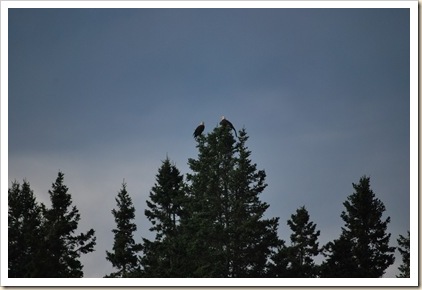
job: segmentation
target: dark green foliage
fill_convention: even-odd
[[[357,273],[359,273],[359,270],[352,252],[353,245],[352,242],[343,236],[340,236],[340,238],[333,241],[324,246],[324,254],[327,258],[321,266],[320,269],[320,276],[326,278],[358,278]]]
[[[315,231],[316,227],[314,223],[309,221],[310,215],[304,206],[296,210],[296,214],[291,215],[291,219],[287,221],[287,223],[293,232],[291,235],[291,245],[288,254],[290,262],[288,269],[291,278],[309,278],[317,276],[317,267],[312,259],[320,253],[319,245],[317,241],[321,231]]]
[[[105,276],[109,278],[123,278],[132,277],[139,269],[137,252],[142,250],[142,244],[136,244],[133,237],[133,233],[137,230],[137,226],[132,221],[135,217],[135,209],[133,205],[132,200],[126,189],[126,183],[122,183],[122,188],[119,192],[116,199],[117,209],[113,209],[112,213],[116,222],[117,228],[112,230],[114,234],[114,239],[113,252],[106,251],[106,259],[112,263],[113,267],[118,269],[118,271]]]
[[[352,269],[336,269],[342,272],[349,272],[349,277],[372,278],[381,277],[389,266],[394,263],[394,252],[395,248],[389,246],[389,241],[391,234],[386,233],[388,223],[391,221],[389,216],[383,222],[381,219],[386,206],[378,199],[370,188],[370,178],[363,175],[358,184],[352,184],[355,192],[349,196],[344,204],[346,211],[342,212],[341,217],[345,222],[345,226],[342,230],[341,238],[332,245],[326,248],[331,254],[327,262],[332,265],[341,264],[349,265],[348,261],[340,261],[332,260],[340,257],[344,259],[344,252],[337,253],[334,251],[344,251],[343,247],[345,242],[350,244],[350,257],[355,267]]]
[[[218,127],[206,136],[199,136],[197,146],[199,151],[198,159],[189,159],[189,165],[193,173],[186,176],[190,184],[188,192],[188,215],[181,224],[185,234],[191,237],[187,246],[189,258],[191,260],[192,276],[197,277],[263,277],[267,275],[269,257],[278,245],[279,241],[277,236],[278,218],[264,219],[263,216],[269,205],[259,200],[259,196],[267,185],[265,181],[265,171],[256,169],[256,164],[252,164],[250,160],[250,153],[245,144],[248,138],[244,129],[239,132],[239,137],[236,143],[228,127]]]
[[[45,225],[43,228],[43,232],[45,248],[42,265],[39,269],[38,277],[59,278],[75,278],[83,276],[82,265],[79,260],[80,255],[92,252],[96,243],[93,229],[89,230],[86,234],[82,233],[78,235],[74,234],[77,228],[80,217],[79,211],[77,210],[76,206],[72,206],[71,196],[68,192],[68,188],[63,184],[64,174],[60,171],[56,180],[49,192],[52,206],[49,210],[42,204],[42,209],[45,220]]]
[[[185,260],[184,244],[182,243],[179,224],[184,211],[185,186],[183,182],[183,178],[176,166],[171,164],[167,157],[156,175],[156,182],[151,191],[147,203],[148,208],[144,213],[153,226],[149,229],[156,233],[155,241],[150,241],[144,238],[144,256],[141,261],[144,269],[144,276],[149,277],[179,277],[183,276],[186,268],[184,264],[190,262]]]
[[[30,184],[24,180],[22,187],[15,181],[12,186],[8,191],[8,268],[8,278],[21,278],[36,277],[38,266],[40,262],[41,250],[43,246],[41,232],[42,222],[41,207],[36,201],[33,191],[30,188]]]
[[[291,274],[288,269],[290,262],[290,249],[289,247],[285,245],[285,241],[281,240],[280,240],[278,246],[271,257],[271,262],[267,273],[267,277],[276,278],[289,278]]]
[[[290,247],[285,245],[283,240],[275,253],[271,258],[272,262],[269,277],[285,278],[308,278],[317,277],[319,274],[319,267],[314,262],[313,258],[320,253],[319,245],[317,241],[321,231],[315,231],[316,227],[314,223],[309,221],[310,217],[308,212],[304,206],[296,210],[296,214],[291,215],[291,219],[287,221],[287,223],[293,232],[290,237],[291,243]]]
[[[90,229],[87,233],[75,234],[80,218],[80,214],[75,206],[68,208],[72,205],[71,195],[67,193],[68,189],[63,183],[63,175],[60,171],[51,191],[49,191],[52,207],[48,210],[44,204],[38,205],[28,182],[24,181],[21,190],[18,183],[14,182],[9,190],[9,277],[56,278],[74,278],[83,276],[82,266],[79,260],[80,255],[92,252],[95,244],[94,230]]]
[[[399,239],[397,239],[399,245],[398,249],[400,253],[402,256],[402,263],[399,267],[400,274],[396,277],[401,278],[410,278],[410,231],[407,231],[407,237],[405,237],[401,235],[399,235]]]
[[[345,210],[340,214],[345,223],[339,238],[327,244],[321,250],[317,241],[320,234],[304,206],[298,209],[287,222],[292,232],[290,246],[277,237],[278,218],[263,218],[270,205],[260,200],[260,196],[267,186],[265,170],[257,170],[257,165],[251,162],[251,154],[246,145],[248,137],[244,129],[240,130],[237,140],[233,136],[230,126],[219,126],[206,135],[196,136],[198,158],[187,160],[191,171],[187,176],[186,184],[179,170],[166,158],[159,169],[155,183],[151,190],[145,214],[152,225],[150,230],[156,234],[153,240],[143,239],[143,243],[135,243],[133,234],[137,229],[135,222],[135,209],[124,182],[116,198],[117,208],[112,210],[115,222],[113,251],[106,251],[106,258],[118,270],[105,277],[124,278],[128,277],[157,278],[173,277],[246,278],[273,277],[278,278],[309,278],[316,277],[339,278],[380,278],[394,261],[394,247],[389,246],[390,235],[386,231],[391,218],[381,219],[386,208],[371,190],[368,177],[363,176],[357,184],[353,184],[354,191],[344,203]],[[93,229],[76,236],[80,215],[63,181],[64,174],[60,172],[50,191],[51,208],[38,204],[28,182],[24,181],[22,188],[16,181],[8,191],[9,205],[8,225],[9,241],[8,277],[36,277],[77,278],[83,276],[83,267],[79,260],[81,254],[92,252],[96,243]],[[407,237],[398,236],[399,250],[403,259],[399,277],[410,277],[410,232]],[[322,265],[315,265],[314,259],[321,251],[326,258]]]

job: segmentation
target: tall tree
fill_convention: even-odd
[[[256,165],[251,162],[250,157],[251,153],[246,146],[248,137],[244,129],[240,130],[238,141],[235,140],[228,125],[216,128],[206,136],[201,136],[197,139],[198,159],[189,159],[188,163],[193,173],[186,176],[190,183],[188,194],[189,200],[188,207],[189,218],[182,220],[182,225],[192,238],[188,246],[189,254],[196,258],[193,264],[193,275],[199,277],[263,277],[267,274],[269,258],[280,242],[277,236],[278,218],[264,219],[263,216],[269,205],[259,199],[259,195],[263,192],[266,186],[265,179],[265,171],[257,169]]]
[[[113,252],[106,251],[106,259],[112,263],[113,267],[118,269],[117,271],[105,276],[109,278],[125,278],[132,277],[138,273],[139,269],[139,256],[136,254],[142,250],[142,245],[135,243],[133,233],[137,230],[137,226],[132,222],[135,217],[135,209],[133,205],[132,200],[126,188],[127,186],[125,182],[123,182],[122,187],[116,198],[117,209],[111,209],[116,223],[117,228],[112,230],[114,234]]]
[[[407,237],[405,237],[401,235],[400,234],[398,239],[397,239],[399,247],[398,248],[399,251],[402,256],[402,263],[399,267],[400,274],[396,277],[401,278],[410,278],[410,231],[407,231]]]
[[[45,225],[43,229],[45,248],[46,251],[43,263],[39,270],[39,276],[49,278],[76,278],[83,277],[83,266],[79,260],[81,254],[86,254],[93,251],[96,243],[95,233],[93,229],[78,235],[74,234],[77,229],[80,219],[80,215],[76,206],[72,206],[72,201],[71,194],[68,193],[68,188],[64,184],[64,174],[59,172],[55,182],[52,184],[52,188],[49,192],[51,203],[51,208],[47,209],[45,205],[42,205],[42,211],[45,218]]]
[[[12,186],[8,191],[8,278],[21,278],[36,277],[38,267],[40,262],[41,250],[43,248],[41,232],[42,222],[41,207],[36,201],[33,191],[31,190],[29,182],[23,180],[22,188],[18,182],[13,182]]]
[[[354,191],[343,204],[347,210],[342,212],[341,216],[345,223],[341,236],[336,245],[338,250],[338,246],[350,240],[350,257],[355,265],[354,269],[347,269],[349,272],[349,277],[372,278],[382,277],[388,267],[394,263],[394,254],[395,248],[389,246],[389,241],[391,234],[387,234],[387,226],[390,221],[390,216],[383,221],[382,216],[386,206],[376,197],[370,187],[370,178],[363,175],[358,184],[353,184]],[[340,256],[338,255],[331,255],[331,259]],[[332,265],[337,261],[330,261]]]
[[[271,257],[269,268],[266,276],[272,278],[290,278],[291,274],[289,268],[291,258],[290,257],[290,247],[286,245],[284,240],[280,240],[279,245],[273,253]]]
[[[349,240],[343,235],[337,239],[333,241],[326,244],[323,248],[323,255],[327,258],[320,267],[320,277],[327,278],[348,278],[357,277],[356,273],[359,273],[359,269],[357,264],[356,264],[354,255],[352,251],[353,247],[353,243]]]
[[[156,176],[156,182],[150,193],[145,214],[148,219],[152,224],[150,231],[155,232],[156,236],[154,242],[144,238],[144,255],[142,262],[144,268],[145,276],[150,277],[179,277],[184,276],[185,267],[183,266],[184,256],[184,249],[180,242],[180,238],[179,223],[184,210],[183,205],[185,193],[185,186],[183,181],[183,177],[177,167],[171,163],[168,156],[163,162]]]
[[[291,245],[288,250],[288,255],[290,262],[288,267],[289,277],[296,278],[311,278],[317,276],[317,267],[314,262],[314,258],[320,253],[319,244],[317,241],[321,231],[315,231],[317,225],[310,221],[309,222],[310,216],[304,205],[296,210],[296,214],[291,214],[291,219],[287,221],[287,223],[293,232],[290,237],[291,241]]]

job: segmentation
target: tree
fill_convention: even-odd
[[[329,261],[330,265],[347,265],[354,264],[353,268],[341,269],[336,270],[344,272],[348,271],[348,277],[371,278],[382,277],[388,267],[394,263],[394,252],[395,248],[389,246],[389,241],[391,234],[386,233],[388,223],[391,221],[389,216],[382,222],[382,215],[385,210],[384,204],[376,197],[370,187],[370,178],[363,175],[358,184],[353,184],[354,191],[343,204],[347,210],[342,212],[341,216],[345,223],[340,239],[326,248],[331,255]],[[332,260],[340,257],[344,258],[346,254],[342,252],[349,251],[343,247],[347,245],[350,250],[347,254],[352,260]],[[325,275],[331,275],[329,272]]]
[[[146,277],[181,277],[186,269],[183,265],[185,259],[184,248],[180,239],[181,237],[179,227],[180,220],[183,214],[184,209],[183,205],[185,194],[185,187],[182,176],[176,166],[170,162],[168,156],[163,162],[156,176],[156,182],[151,191],[149,196],[150,200],[147,200],[147,208],[145,211],[145,215],[152,224],[150,231],[156,232],[155,241],[150,241],[144,238],[144,256],[142,259],[142,263]]]
[[[291,215],[291,219],[287,221],[287,223],[293,232],[290,237],[291,239],[291,245],[288,249],[288,255],[290,262],[288,267],[289,277],[296,278],[309,278],[317,276],[317,267],[312,259],[320,253],[319,244],[317,241],[321,231],[315,231],[316,227],[314,223],[309,221],[310,216],[304,205],[301,208],[297,209],[296,214]]]
[[[12,186],[8,191],[8,278],[24,278],[35,277],[40,259],[41,250],[43,246],[41,243],[42,239],[41,232],[42,222],[41,207],[36,201],[33,191],[31,190],[29,182],[23,180],[22,188],[18,182],[13,182]]]
[[[45,219],[45,224],[43,228],[43,233],[45,248],[45,252],[42,265],[39,269],[39,277],[53,278],[76,278],[83,277],[83,266],[79,260],[80,254],[86,254],[93,251],[96,243],[95,232],[92,228],[84,234],[75,235],[74,233],[77,229],[80,219],[80,215],[76,206],[72,206],[71,194],[68,193],[68,188],[63,184],[64,174],[60,171],[56,180],[52,185],[52,189],[49,192],[51,203],[51,208],[47,209],[45,205],[42,205],[42,212]]]
[[[188,191],[188,217],[182,220],[181,225],[191,238],[187,247],[192,260],[193,276],[198,277],[263,277],[267,275],[269,264],[269,258],[280,242],[277,236],[278,218],[264,219],[263,215],[270,205],[259,200],[259,195],[263,192],[266,186],[265,179],[266,175],[264,170],[257,170],[256,164],[252,163],[250,159],[251,153],[246,146],[248,137],[244,129],[240,130],[238,141],[234,140],[230,127],[216,127],[208,136],[199,136],[197,140],[198,159],[189,159],[188,163],[193,173],[186,176],[190,183]]]
[[[351,278],[356,276],[356,273],[359,273],[359,269],[355,261],[352,250],[353,246],[352,242],[346,238],[343,234],[340,238],[326,244],[323,249],[323,254],[327,258],[320,267],[320,276],[324,278]]]
[[[133,233],[137,230],[137,226],[132,221],[135,217],[135,209],[130,196],[127,191],[125,182],[123,182],[122,187],[116,198],[117,209],[112,209],[112,213],[116,222],[117,228],[112,230],[114,237],[113,252],[106,251],[106,259],[112,263],[113,267],[118,269],[118,271],[105,276],[109,278],[122,278],[133,277],[138,270],[139,272],[138,261],[139,257],[136,253],[142,250],[142,245],[134,242]]]
[[[397,239],[399,245],[398,249],[400,253],[402,256],[402,263],[399,267],[400,274],[396,277],[401,278],[410,278],[410,231],[407,231],[407,237],[405,237],[401,235],[399,235],[399,239]]]
[[[290,263],[290,248],[286,245],[284,240],[280,240],[278,246],[270,258],[270,263],[269,268],[267,273],[267,277],[276,278],[290,278],[291,274],[288,268]]]

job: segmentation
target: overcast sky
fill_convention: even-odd
[[[247,144],[252,153],[251,158],[258,168],[266,170],[268,186],[260,198],[270,204],[266,217],[280,217],[279,236],[289,243],[291,232],[286,222],[298,207],[305,205],[320,234],[320,245],[337,238],[344,223],[340,216],[344,208],[343,203],[353,191],[352,183],[357,183],[363,175],[370,176],[373,192],[387,206],[383,218],[392,217],[387,231],[392,234],[390,241],[394,247],[399,234],[406,235],[409,224],[409,9],[9,9],[9,182],[27,179],[40,202],[50,205],[48,192],[60,169],[65,175],[65,182],[81,215],[79,231],[95,228],[97,240],[96,251],[82,257],[85,277],[101,277],[113,271],[104,251],[112,249],[115,224],[111,211],[116,205],[115,198],[124,179],[136,209],[137,239],[154,237],[148,231],[150,224],[144,215],[147,199],[162,161],[168,155],[183,174],[188,173],[187,159],[198,157],[192,132],[201,121],[205,121],[205,132],[212,131],[223,114],[238,128],[245,127],[250,138]],[[402,257],[396,252],[396,263],[388,269],[386,277],[395,277]]]

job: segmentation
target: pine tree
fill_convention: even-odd
[[[45,249],[45,254],[42,265],[39,269],[39,277],[54,278],[76,278],[83,277],[83,266],[79,260],[80,254],[86,254],[93,251],[96,243],[96,239],[94,235],[94,230],[90,229],[86,234],[82,233],[76,236],[74,233],[77,229],[80,218],[80,214],[76,206],[72,206],[71,194],[68,193],[68,188],[63,184],[64,174],[59,171],[58,176],[49,193],[52,206],[49,210],[42,204],[42,211],[45,218],[45,223],[43,230]]]
[[[206,136],[201,136],[197,139],[198,159],[189,159],[188,163],[193,173],[186,175],[190,184],[188,192],[188,208],[189,218],[182,220],[182,225],[185,230],[192,238],[188,246],[189,254],[192,258],[193,276],[198,277],[263,277],[267,275],[269,263],[269,258],[280,242],[277,236],[278,218],[264,219],[264,214],[269,205],[259,200],[259,196],[264,190],[267,185],[265,181],[265,171],[257,169],[250,159],[251,153],[245,145],[248,137],[244,129],[240,130],[238,141],[234,139],[229,127],[218,127]]]
[[[320,267],[320,277],[327,278],[355,278],[359,276],[355,275],[360,272],[354,258],[352,250],[353,246],[352,241],[348,240],[345,236],[340,236],[340,238],[326,244],[323,249],[323,253],[326,259]]]
[[[290,247],[286,246],[285,242],[284,240],[280,240],[278,246],[270,258],[270,263],[269,268],[267,273],[267,277],[274,278],[288,278],[292,275],[288,269],[290,262]]]
[[[41,207],[36,201],[33,191],[31,190],[29,182],[24,180],[21,188],[19,183],[13,182],[12,186],[8,191],[8,268],[8,278],[23,278],[36,277],[38,266],[40,262],[41,249],[43,249],[41,232],[42,222]]]
[[[382,215],[385,210],[384,204],[376,197],[370,187],[370,178],[363,175],[358,184],[352,184],[355,192],[348,197],[344,204],[346,211],[342,212],[341,216],[345,223],[341,236],[336,245],[338,250],[344,250],[338,247],[343,246],[345,242],[350,241],[350,251],[349,255],[355,265],[354,269],[347,269],[349,273],[349,277],[372,278],[382,277],[388,267],[394,263],[394,252],[395,248],[389,246],[389,241],[391,234],[386,233],[388,223],[391,221],[389,216],[382,222]],[[331,260],[337,256],[338,255],[331,255]],[[335,260],[329,263],[336,264]],[[337,261],[342,263],[345,261]]]
[[[106,259],[112,263],[113,267],[119,270],[106,276],[108,278],[125,278],[132,277],[138,273],[139,269],[137,252],[142,251],[142,244],[136,244],[132,234],[137,230],[137,226],[132,221],[135,217],[135,209],[133,205],[132,200],[126,189],[127,185],[123,181],[122,187],[116,198],[117,209],[112,209],[112,213],[116,222],[117,228],[112,230],[114,234],[113,252],[106,251]]]
[[[155,232],[155,241],[150,241],[144,238],[144,256],[142,259],[142,263],[146,277],[181,277],[186,269],[183,265],[185,260],[184,247],[181,238],[179,224],[184,210],[183,205],[185,193],[185,186],[183,181],[183,177],[177,167],[171,163],[168,156],[163,162],[156,176],[156,182],[151,191],[149,196],[150,200],[147,200],[147,208],[145,211],[145,215],[152,224],[150,231]]]
[[[399,239],[397,239],[399,245],[398,249],[400,253],[402,256],[402,263],[399,267],[400,274],[396,277],[399,278],[410,278],[410,231],[407,231],[407,237],[405,237],[401,235],[399,235]]]
[[[287,223],[293,232],[291,235],[291,245],[288,249],[288,255],[290,262],[288,267],[289,277],[296,278],[308,278],[317,277],[317,267],[312,259],[320,253],[319,244],[317,241],[321,231],[315,231],[316,227],[314,223],[309,221],[310,216],[304,205],[301,208],[297,209],[296,214],[291,215],[291,219],[287,221]]]

